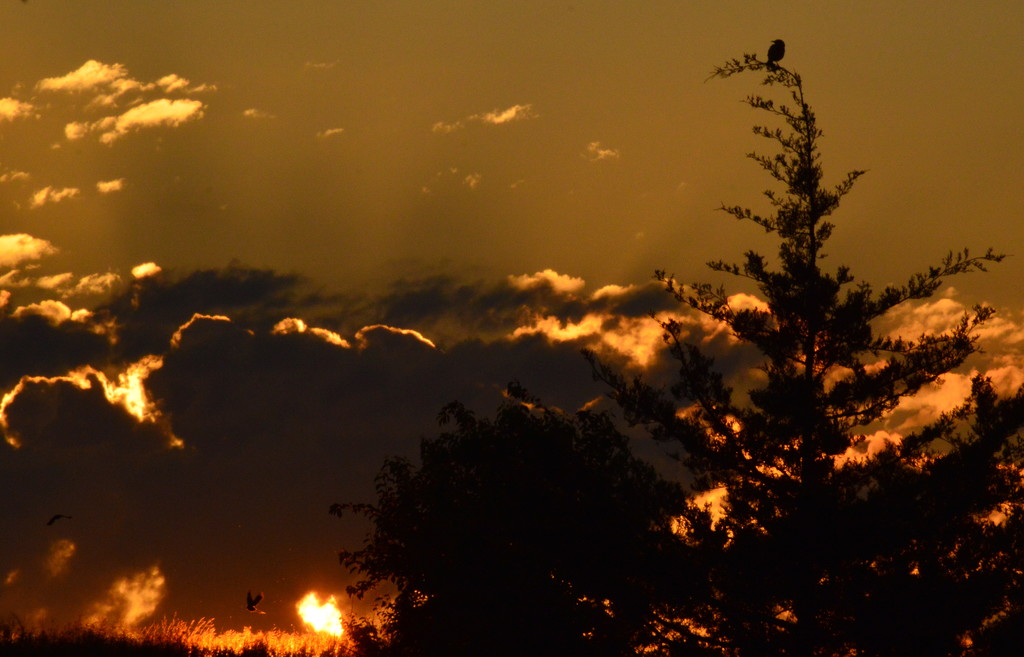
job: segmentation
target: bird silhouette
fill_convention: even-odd
[[[784,41],[780,39],[776,39],[768,49],[767,60],[766,64],[770,69],[774,70],[778,68],[776,63],[784,57],[785,53],[785,45]]]
[[[54,514],[45,525],[49,526],[53,525],[57,520],[64,519],[72,519],[72,517],[68,515],[60,514]]]
[[[263,614],[266,612],[256,609],[257,605],[261,602],[264,596],[262,592],[253,598],[251,591],[247,591],[247,598],[246,609],[250,612]]]

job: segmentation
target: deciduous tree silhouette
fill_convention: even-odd
[[[993,315],[991,307],[976,307],[947,330],[906,338],[881,334],[876,322],[894,307],[932,296],[947,277],[981,270],[1003,257],[991,251],[977,257],[966,250],[948,255],[937,265],[878,291],[842,266],[826,270],[824,246],[835,228],[830,217],[863,171],[852,171],[834,187],[824,186],[818,144],[821,134],[799,75],[748,56],[714,69],[715,77],[764,73],[763,84],[789,92],[784,104],[755,93],[745,101],[783,125],[755,127],[779,152],[750,155],[782,188],[765,192],[771,209],[766,215],[738,205],[722,207],[729,215],[754,223],[779,239],[775,261],[749,250],[741,263],[711,262],[711,270],[753,281],[766,305],[759,308],[733,307],[724,289],[705,284],[682,285],[661,270],[656,275],[680,303],[728,325],[734,335],[763,352],[762,383],[744,395],[734,394],[707,355],[686,340],[686,327],[670,319],[662,322],[668,347],[679,366],[678,380],[666,390],[626,377],[590,356],[597,377],[607,381],[630,422],[645,425],[655,439],[682,446],[681,460],[695,474],[697,490],[725,492],[718,518],[700,496],[690,500],[682,516],[682,540],[705,572],[704,597],[681,599],[664,625],[677,650],[692,649],[728,656],[953,655],[1021,654],[1024,548],[1021,426],[1024,419],[1024,393],[1000,399],[985,376],[974,377],[971,395],[960,407],[870,453],[864,450],[868,437],[897,405],[959,366],[977,350],[977,328]]]
[[[457,656],[633,655],[637,646],[649,644],[656,629],[653,619],[667,583],[658,577],[683,560],[672,552],[683,547],[673,531],[673,517],[682,511],[683,490],[660,479],[650,467],[631,456],[627,441],[605,415],[585,412],[572,416],[546,408],[515,385],[493,420],[478,418],[456,402],[442,411],[442,422],[454,422],[454,429],[422,443],[420,466],[401,459],[388,459],[377,480],[378,500],[374,505],[333,505],[331,513],[358,512],[373,521],[363,549],[340,552],[341,562],[364,578],[349,591],[361,595],[386,581],[397,591],[383,606],[392,655]]]

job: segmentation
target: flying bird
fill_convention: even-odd
[[[250,612],[263,614],[266,612],[256,609],[257,605],[261,602],[264,596],[262,592],[253,598],[251,591],[247,591],[247,600],[246,609]]]
[[[72,517],[68,515],[60,514],[55,514],[50,518],[46,524],[47,526],[51,526],[57,521],[61,519],[72,519]]]
[[[784,57],[785,51],[785,45],[784,41],[780,39],[776,39],[772,43],[768,50],[767,57],[767,65],[769,69],[774,70],[778,68],[776,63]]]

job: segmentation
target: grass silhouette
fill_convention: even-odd
[[[217,632],[212,618],[188,622],[175,618],[136,628],[91,624],[74,624],[54,629],[29,629],[16,619],[0,624],[0,656],[15,655],[22,657],[338,657],[356,657],[364,652],[355,649],[350,640],[321,633],[293,633],[275,630],[265,632],[248,630]]]

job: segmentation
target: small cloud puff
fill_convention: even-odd
[[[478,120],[485,123],[496,125],[514,121],[536,118],[539,116],[533,109],[531,104],[518,104],[503,110],[497,110],[481,115],[476,115],[469,118]]]
[[[147,263],[142,263],[132,268],[131,273],[134,278],[139,279],[155,275],[161,272],[163,269],[153,262],[145,262]]]
[[[312,70],[329,70],[333,68],[337,65],[337,61],[325,62],[308,61],[304,63],[304,68]]]
[[[47,276],[43,276],[37,279],[35,283],[36,286],[44,289],[53,290],[66,286],[73,278],[73,274],[69,272]]]
[[[342,134],[346,130],[343,128],[330,128],[316,133],[316,138],[321,139],[325,139]]]
[[[6,98],[0,98],[0,122],[5,121],[10,121],[19,118],[34,116],[34,106],[30,103],[8,97]]]
[[[169,74],[157,80],[156,85],[162,89],[167,93],[184,90],[188,88],[190,81],[186,78],[181,77],[176,74]]]
[[[94,604],[86,619],[87,623],[93,624],[108,623],[116,625],[132,626],[149,617],[154,613],[166,594],[166,578],[157,564],[146,570],[140,571],[132,575],[119,578],[113,582],[105,596]]]
[[[75,543],[68,539],[59,539],[51,544],[46,561],[46,569],[51,577],[57,577],[63,574],[67,571],[71,559],[75,554],[77,547]]]
[[[22,262],[34,260],[57,253],[58,249],[48,240],[37,238],[27,234],[21,233],[17,234],[0,235],[0,266],[16,266]]]
[[[123,190],[125,179],[123,178],[117,179],[106,181],[100,181],[96,183],[97,191],[102,194],[106,194]]]
[[[336,332],[325,329],[308,326],[305,321],[299,318],[290,317],[279,321],[273,328],[271,333],[277,335],[283,335],[293,333],[307,333],[315,336],[331,344],[345,348],[349,348],[350,344]]]
[[[32,196],[30,207],[34,209],[42,206],[48,203],[57,203],[78,196],[81,191],[77,188],[65,188],[57,189],[51,186],[48,186],[36,191]]]
[[[18,181],[25,181],[30,179],[31,175],[27,172],[16,170],[8,170],[0,174],[0,183],[4,183]]]
[[[375,334],[384,335],[394,335],[411,337],[420,343],[433,349],[437,348],[435,343],[418,331],[413,329],[400,328],[382,324],[374,324],[362,328],[355,334],[354,338],[359,344],[359,349],[365,349],[372,341],[371,337]]]
[[[517,104],[503,110],[497,109],[487,113],[475,114],[451,123],[437,122],[432,126],[432,131],[441,134],[446,134],[460,129],[470,122],[474,122],[492,125],[499,125],[516,121],[538,118],[539,114],[534,111],[532,104]]]
[[[118,274],[111,272],[90,274],[80,278],[74,287],[68,294],[88,294],[95,295],[108,293],[120,282],[121,278]]]
[[[618,159],[620,155],[619,151],[615,149],[603,148],[598,140],[588,143],[586,150],[585,155],[590,161],[597,161],[611,159]]]
[[[513,287],[524,290],[530,289],[542,286],[547,286],[558,292],[571,295],[581,292],[586,284],[584,279],[561,274],[551,269],[546,269],[531,275],[508,276],[508,280]]]
[[[16,308],[12,314],[15,319],[30,316],[39,316],[45,318],[47,322],[55,327],[67,321],[85,322],[92,318],[92,313],[85,309],[72,310],[67,304],[57,300],[49,299]]]
[[[276,115],[260,109],[254,108],[250,108],[243,111],[242,115],[246,118],[256,120],[264,120],[275,119]]]
[[[117,87],[124,88],[128,83],[133,82],[139,84],[128,77],[126,67],[121,64],[108,65],[96,60],[89,60],[77,69],[63,76],[45,78],[37,83],[36,88],[41,91],[84,92],[102,87]]]

